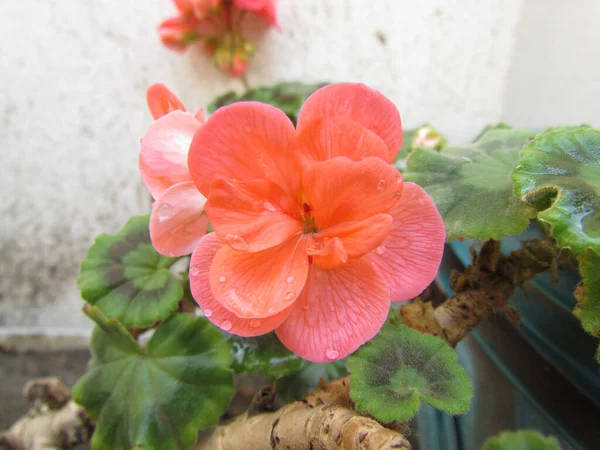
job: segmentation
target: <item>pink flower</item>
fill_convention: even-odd
[[[434,280],[442,256],[445,234],[443,222],[431,198],[418,185],[403,182],[401,175],[391,164],[402,143],[402,131],[399,113],[393,104],[381,94],[363,85],[342,83],[324,87],[313,94],[302,107],[296,129],[283,112],[271,106],[254,102],[240,102],[219,109],[195,133],[189,153],[189,174],[200,192],[207,198],[205,208],[216,232],[203,236],[193,253],[190,265],[190,279],[193,296],[208,319],[224,330],[243,336],[253,336],[275,331],[285,346],[305,359],[320,362],[344,358],[377,333],[386,319],[391,301],[402,301],[415,297]],[[164,117],[175,117],[176,111]]]
[[[183,52],[189,44],[201,38],[201,35],[197,32],[198,22],[192,15],[181,15],[176,17],[170,18],[162,22],[159,26],[159,36],[164,45],[170,49],[179,52]]]
[[[155,84],[148,89],[147,96],[148,106],[155,120],[142,140],[139,161],[140,170],[144,184],[154,199],[150,221],[150,233],[153,244],[157,251],[168,256],[181,256],[191,253],[207,230],[209,221],[204,211],[205,197],[197,190],[188,170],[187,162],[189,147],[193,136],[204,121],[203,110],[199,110],[195,116],[187,111],[178,98],[162,84]]]
[[[278,28],[275,0],[234,0],[234,3],[239,9],[251,12],[262,18],[268,25]]]

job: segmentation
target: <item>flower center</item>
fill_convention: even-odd
[[[315,221],[311,213],[311,208],[309,204],[305,202],[303,205],[303,212],[304,210],[303,219],[303,234],[310,234],[318,232]]]

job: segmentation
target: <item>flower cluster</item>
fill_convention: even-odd
[[[150,88],[148,102],[156,119],[142,141],[140,168],[146,185],[156,200],[153,206],[150,227],[152,241],[159,252],[169,255],[192,254],[190,265],[191,292],[207,318],[223,330],[242,336],[253,336],[275,331],[284,345],[305,359],[320,362],[344,358],[376,334],[385,321],[392,301],[403,301],[417,296],[433,281],[438,269],[445,239],[444,225],[433,201],[421,187],[405,181],[392,163],[402,144],[402,128],[398,110],[386,97],[362,84],[339,83],[323,87],[310,96],[300,111],[297,128],[281,110],[259,102],[239,102],[219,109],[204,123],[202,115],[185,112],[181,102],[163,86]],[[215,231],[206,235],[208,220]]]
[[[278,27],[276,15],[275,0],[174,0],[179,12],[177,16],[167,19],[160,24],[159,29],[160,38],[167,47],[176,51],[184,51],[192,42],[202,41],[204,51],[212,57],[214,62],[217,67],[233,76],[244,76],[254,49],[253,44],[242,35],[240,27],[243,16],[248,12],[259,16],[270,26]]]

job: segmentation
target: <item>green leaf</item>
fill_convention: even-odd
[[[270,333],[265,335],[249,338],[245,338],[233,335],[228,338],[233,354],[233,362],[232,367],[236,373],[246,372],[247,373],[260,372],[271,381],[298,371],[302,367],[303,360],[299,357],[290,351],[282,344],[274,333]]]
[[[484,444],[482,450],[561,450],[557,440],[552,437],[545,437],[537,431],[531,430],[522,430],[514,432],[504,432],[487,440]]]
[[[328,381],[347,375],[346,360],[344,359],[328,363],[314,363],[303,360],[298,371],[277,380],[277,395],[287,401],[304,398],[308,392],[317,387],[320,379]]]
[[[404,325],[397,328],[386,324],[376,337],[364,345],[348,359],[348,367],[351,374],[351,385],[350,396],[355,402],[358,411],[371,414],[381,422],[404,421],[412,417],[418,410],[422,400],[439,409],[451,414],[463,414],[469,410],[473,389],[471,381],[462,367],[458,364],[455,352],[447,343],[436,337],[422,334]]]
[[[271,86],[264,86],[251,89],[242,95],[235,92],[230,92],[218,97],[209,105],[207,109],[210,114],[220,107],[225,106],[240,101],[258,101],[272,105],[284,111],[289,118],[296,124],[297,119],[297,115],[302,105],[311,94],[318,89],[329,83],[306,84],[295,82],[286,82]]]
[[[552,235],[562,247],[570,248],[577,253],[591,248],[600,255],[600,131],[585,126],[576,128],[565,127],[540,135],[523,149],[519,163],[513,175],[517,193],[540,209],[537,217],[550,225]]]
[[[116,235],[99,235],[89,250],[86,258],[82,263],[78,282],[83,300],[100,308],[106,316],[118,319],[127,327],[146,327],[171,315],[175,310],[183,295],[182,283],[170,272],[169,268],[177,259],[161,256],[152,246],[148,229],[149,215],[132,217]]]
[[[592,251],[588,250],[578,256],[579,267],[582,277],[582,284],[576,290],[575,295],[578,301],[574,312],[578,316],[582,323],[584,329],[591,334],[600,337],[600,256]]]
[[[173,315],[159,326],[145,348],[141,348],[122,325],[114,319],[107,319],[98,308],[86,306],[85,311],[97,324],[91,338],[92,359],[89,370],[73,387],[73,397],[97,423],[91,444],[93,449],[128,450],[132,448],[147,449],[187,449],[195,441],[198,430],[215,424],[224,412],[234,392],[233,375],[230,369],[231,357],[228,345],[218,330],[203,318],[193,318],[187,314]]]
[[[412,181],[422,186],[434,200],[443,218],[446,228],[448,241],[458,238],[500,239],[507,234],[519,234],[527,227],[530,218],[535,215],[535,209],[514,195],[511,175],[518,158],[518,152],[536,134],[530,131],[506,129],[491,129],[481,138],[472,144],[459,147],[448,147],[439,152],[423,148],[416,148],[410,155],[407,162],[407,169],[404,175],[406,181]]]

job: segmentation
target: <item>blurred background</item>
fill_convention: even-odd
[[[230,89],[242,90],[241,82],[219,72],[205,55],[193,47],[183,56],[164,49],[156,32],[157,23],[176,12],[170,0],[3,0],[0,4],[0,52],[2,63],[0,78],[0,140],[3,158],[0,167],[1,210],[0,233],[0,335],[88,336],[92,323],[80,313],[82,305],[75,282],[79,264],[97,233],[114,232],[132,215],[148,212],[150,203],[137,169],[139,140],[152,121],[145,104],[145,91],[152,82],[165,82],[193,111]],[[384,0],[280,0],[279,9],[281,32],[256,24],[250,33],[258,49],[247,76],[251,87],[283,81],[361,81],[381,91],[397,104],[407,129],[428,121],[457,145],[476,136],[486,124],[504,121],[521,128],[587,122],[599,127],[600,63],[594,45],[600,41],[599,0],[430,0],[410,1]]]

